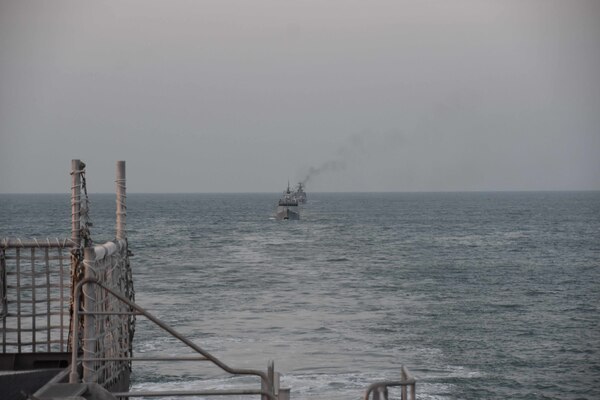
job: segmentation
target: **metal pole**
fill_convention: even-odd
[[[131,308],[138,311],[151,321],[198,353],[208,359],[219,368],[233,375],[253,375],[259,377],[265,384],[267,388],[272,386],[266,373],[260,370],[242,369],[231,368],[227,365],[180,334],[172,328],[144,309],[121,294],[101,283],[97,279],[85,278],[75,286],[75,304],[74,313],[75,317],[79,316],[77,299],[82,291],[83,284],[88,286],[97,285]],[[70,383],[77,383],[77,374],[76,370],[77,358],[77,352],[73,350],[72,355]],[[260,394],[267,396],[269,400],[277,400],[271,389],[266,391],[260,391]],[[77,339],[77,330],[74,334],[74,339]],[[72,345],[73,349],[76,346]]]
[[[116,168],[116,240],[126,239],[126,170],[125,161],[118,161]]]
[[[0,320],[2,320],[2,352],[6,354],[6,318],[7,310],[6,285],[7,287],[6,277],[5,252],[5,250],[0,248],[0,303]]]
[[[86,165],[77,159],[71,160],[71,196],[72,218],[72,234],[71,239],[74,243],[74,246],[77,250],[80,246],[81,237],[80,226],[80,219],[81,183],[81,170]]]
[[[95,383],[93,378],[96,362],[88,360],[96,357],[96,331],[95,316],[87,313],[84,316],[84,331],[82,343],[83,351],[83,382],[87,383],[91,382]],[[89,313],[95,311],[96,289],[94,284],[88,284],[83,291],[83,310]],[[84,279],[96,278],[91,266],[95,261],[95,251],[93,247],[86,247],[84,250]]]
[[[290,394],[291,389],[289,388],[280,388],[278,393],[277,394],[277,399],[280,400],[290,400],[291,397]]]
[[[73,299],[75,286],[77,277],[76,275],[81,256],[80,252],[81,244],[81,172],[86,165],[76,158],[71,161],[71,219],[72,225],[71,240],[72,246],[70,251],[71,255],[71,261],[70,274],[72,283],[70,293],[71,299]],[[73,317],[74,311],[70,306],[70,316],[69,339],[75,336],[75,332],[79,329],[79,321]],[[75,345],[77,349],[78,344],[76,340]]]
[[[59,265],[60,269],[59,282],[59,289],[60,293],[59,300],[59,306],[60,314],[59,312],[60,328],[60,350],[61,352],[65,351],[64,344],[64,331],[65,327],[64,318],[65,291],[64,278],[64,265],[63,258],[62,249],[58,248],[59,256]]]
[[[37,345],[36,340],[36,322],[37,318],[36,309],[37,302],[36,301],[36,284],[35,261],[35,248],[31,248],[31,302],[32,306],[31,306],[32,342],[32,353],[35,353]]]
[[[45,250],[45,266],[46,280],[46,284],[47,318],[46,322],[47,326],[47,352],[50,353],[51,351],[51,340],[52,342],[51,335],[52,330],[51,321],[51,305],[52,299],[51,292],[50,269],[49,253],[49,249],[47,247]]]
[[[17,247],[16,252],[16,276],[17,310],[17,333],[18,353],[22,353],[22,338],[21,334],[22,330],[22,321],[21,304],[22,300],[21,285],[21,249]]]
[[[275,373],[274,368],[274,362],[273,360],[269,360],[267,369],[267,373],[268,381],[262,381],[261,385],[262,391],[270,393],[275,394],[273,385]],[[263,400],[268,400],[267,396],[264,395],[260,398]]]

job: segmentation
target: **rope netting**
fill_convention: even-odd
[[[80,303],[84,316],[79,323],[81,343],[77,344],[83,351],[83,381],[100,384],[106,387],[116,384],[131,370],[132,344],[135,321],[130,309],[107,292],[92,285],[85,285],[83,289]],[[125,163],[120,161],[117,165],[116,192],[116,239],[94,247],[90,230],[92,225],[89,215],[90,202],[88,197],[84,166],[78,170],[81,189],[79,198],[73,196],[75,202],[71,208],[79,211],[80,237],[83,241],[74,274],[74,284],[85,278],[95,278],[106,287],[123,295],[130,300],[134,300],[133,280],[129,260],[129,251],[125,228],[126,224]]]
[[[82,279],[91,277],[133,301],[134,297],[133,283],[125,227],[126,214],[124,162],[117,163],[117,230],[116,239],[99,246],[94,246],[91,233],[90,204],[85,176],[85,163],[73,159],[71,177],[72,238],[68,239],[52,239],[38,240],[0,239],[0,324],[2,328],[0,343],[2,353],[16,353],[69,352],[74,329],[78,329],[80,341],[77,346],[83,353],[84,380],[108,386],[122,378],[123,373],[131,370],[132,341],[135,323],[134,317],[123,303],[117,301],[104,290],[93,290],[88,286],[84,287],[82,299],[73,299],[73,289]],[[97,313],[94,315],[85,315],[78,321],[72,321],[73,309],[80,304],[80,311]],[[117,362],[113,358],[126,358]]]
[[[58,239],[42,241],[32,240],[27,241],[2,239],[0,243],[0,295],[1,303],[0,312],[2,329],[1,346],[1,353],[68,352],[69,324],[69,308],[71,293],[70,261],[71,255],[70,250],[73,243],[68,239]]]
[[[82,341],[83,355],[83,381],[97,383],[106,386],[110,386],[118,382],[123,373],[130,370],[130,361],[118,361],[114,359],[128,359],[132,357],[132,343],[134,323],[132,311],[127,305],[120,301],[105,290],[93,285],[85,285],[83,289],[82,310],[85,314],[84,319],[84,328]],[[126,240],[117,240],[86,250],[84,260],[85,277],[96,279],[107,287],[132,299],[133,295],[132,286],[129,278],[129,256]]]

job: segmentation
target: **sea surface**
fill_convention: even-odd
[[[282,386],[291,388],[292,399],[360,399],[366,386],[373,381],[397,379],[404,364],[416,378],[418,399],[600,399],[600,192],[385,193],[309,193],[299,221],[279,221],[272,219],[279,194],[129,194],[127,221],[137,302],[223,361],[235,367],[266,369],[269,359],[282,374]],[[68,195],[0,195],[0,237],[42,238],[70,236],[70,204]],[[159,364],[134,363],[133,389],[187,390],[240,387],[257,381],[229,377],[202,363]],[[192,355],[181,345],[139,317],[135,336],[135,352],[139,355]],[[92,235],[97,244],[114,238],[114,195],[91,194]]]

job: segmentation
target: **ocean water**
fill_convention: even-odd
[[[311,193],[298,221],[277,221],[272,218],[278,194],[129,194],[127,219],[137,302],[225,362],[235,367],[265,369],[270,358],[282,375],[282,386],[291,388],[292,399],[359,399],[369,382],[398,378],[402,364],[417,378],[417,397],[423,399],[600,399],[600,192],[496,192],[492,193],[429,193],[349,194]],[[0,237],[70,237],[70,209],[67,195],[0,195]],[[187,362],[177,364],[135,363],[133,377],[133,389],[187,390],[241,387],[256,380],[232,378],[206,365]],[[185,348],[140,318],[137,325],[135,351],[139,355],[191,355]],[[98,243],[114,238],[114,196],[91,194],[92,235]]]

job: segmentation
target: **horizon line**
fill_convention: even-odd
[[[523,193],[578,192],[600,192],[600,189],[483,189],[485,190],[478,189],[476,190],[418,190],[396,191],[316,191],[307,193],[323,194],[393,194],[446,193]],[[154,195],[183,194],[268,194],[279,193],[279,191],[264,191],[246,192],[242,191],[236,192],[228,192],[218,191],[208,192],[146,192],[142,191],[136,192],[130,191],[126,194],[150,194]],[[70,192],[0,192],[0,195],[70,195]],[[114,194],[114,192],[88,192],[91,194]]]

